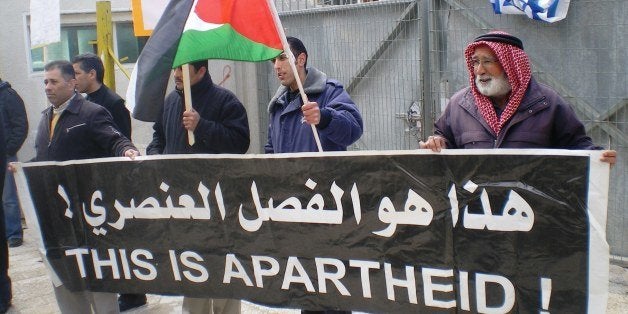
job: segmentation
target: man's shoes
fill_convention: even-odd
[[[136,308],[144,305],[148,302],[145,294],[120,294],[118,300],[119,307],[119,311],[121,312]]]
[[[8,246],[12,248],[18,247],[22,245],[23,243],[23,239],[21,238],[11,238],[9,239],[8,240]]]

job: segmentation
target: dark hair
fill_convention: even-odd
[[[204,68],[208,69],[208,60],[199,60],[201,61],[196,61],[189,64],[194,67],[195,71],[201,70],[199,69],[202,67],[206,67]]]
[[[67,82],[71,79],[75,79],[75,72],[72,63],[66,60],[55,60],[57,61],[52,61],[48,63],[44,66],[44,71],[50,71],[55,69],[59,69],[62,75]]]
[[[304,67],[308,68],[307,67],[307,64],[308,54],[306,49],[302,41],[299,39],[295,37],[288,36],[286,39],[294,56],[295,56],[295,60],[302,52],[306,55]]]
[[[96,54],[90,53],[81,54],[76,56],[71,60],[72,64],[79,64],[79,66],[84,72],[88,72],[95,69],[97,81],[102,84],[104,76],[104,66],[102,61]]]

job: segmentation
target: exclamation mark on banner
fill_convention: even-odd
[[[551,279],[547,278],[541,278],[541,290],[542,310],[539,312],[542,314],[549,314],[549,306],[551,295],[552,283]]]

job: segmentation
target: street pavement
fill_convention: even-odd
[[[24,244],[16,248],[10,248],[10,266],[9,273],[12,280],[13,294],[12,306],[7,313],[33,313],[37,314],[60,313],[55,300],[51,283],[37,248],[37,238],[31,229],[24,229]],[[620,314],[628,313],[628,268],[622,268],[618,266],[611,266],[611,274],[609,286],[609,300],[607,313]],[[148,295],[148,305],[124,313],[141,314],[181,313],[182,297],[153,295]],[[243,302],[242,313],[249,314],[288,314],[301,313],[297,310],[278,309],[261,306],[247,302]]]

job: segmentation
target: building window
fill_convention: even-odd
[[[149,37],[145,36],[135,37],[133,29],[133,24],[129,22],[115,24],[116,32],[116,37],[117,57],[124,63],[135,63],[140,53],[144,47]]]
[[[61,41],[42,48],[31,49],[32,71],[42,71],[45,63],[55,60],[70,60],[76,55],[89,52],[97,53],[97,42],[96,25],[82,25],[80,26],[61,26]],[[132,63],[136,61],[148,38],[149,37],[135,37],[133,33],[133,27],[131,22],[119,22],[114,24],[114,50],[121,62]]]

